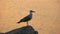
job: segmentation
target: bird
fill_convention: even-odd
[[[31,14],[36,12],[32,10],[31,9],[29,15],[26,16],[16,23],[27,22],[27,27],[28,25],[28,20],[29,22],[32,18],[32,15],[34,14]]]

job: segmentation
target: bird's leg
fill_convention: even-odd
[[[28,20],[27,22],[27,27],[28,25]]]

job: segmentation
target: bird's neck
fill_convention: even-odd
[[[32,12],[30,12],[30,16],[32,16]]]
[[[32,15],[32,12],[30,12],[30,15]]]

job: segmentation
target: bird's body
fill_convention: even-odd
[[[31,16],[30,18],[29,15],[20,20],[20,22],[25,22],[31,20]],[[28,18],[27,19],[27,17],[28,17]]]
[[[32,18],[32,14],[33,16],[32,11],[33,10],[31,10],[29,15],[20,20],[18,23],[25,22],[27,22],[27,26],[28,24],[28,20],[29,22]]]

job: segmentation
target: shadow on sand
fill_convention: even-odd
[[[34,30],[35,29],[31,26],[23,26],[25,27],[18,28],[11,31],[4,33],[0,33],[3,34],[38,34],[38,32]]]

